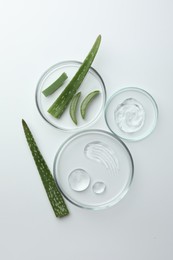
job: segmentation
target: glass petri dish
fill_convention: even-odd
[[[116,137],[111,133],[101,130],[85,130],[75,134],[65,141],[65,142],[59,149],[54,160],[54,176],[57,186],[68,200],[75,205],[83,208],[95,210],[103,209],[114,205],[122,199],[128,191],[133,178],[134,170],[133,159],[126,145],[117,137]]]
[[[90,105],[87,110],[86,120],[83,120],[80,114],[80,104],[78,106],[77,115],[78,123],[77,127],[72,120],[69,113],[69,108],[67,108],[63,114],[60,119],[55,118],[50,114],[47,111],[67,85],[80,67],[82,63],[77,61],[65,61],[56,64],[48,69],[41,77],[37,85],[36,90],[35,99],[36,97],[36,104],[39,112],[45,121],[46,121],[51,125],[59,129],[66,131],[73,131],[80,130],[83,128],[87,127],[95,122],[99,117],[104,108],[105,103],[106,99],[106,92],[105,85],[101,77],[96,70],[91,67],[80,87],[78,91],[81,91],[80,103],[86,95],[95,90],[99,90],[101,92]],[[65,82],[62,87],[61,87],[50,96],[46,97],[42,94],[42,91],[55,81],[63,72],[67,72],[68,78]]]
[[[105,120],[109,129],[116,135],[123,139],[133,141],[137,141],[141,140],[145,138],[152,133],[155,128],[157,122],[158,116],[158,108],[156,102],[150,94],[144,90],[139,88],[130,87],[124,88],[116,92],[108,101],[105,110]]]

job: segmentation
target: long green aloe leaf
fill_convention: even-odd
[[[69,212],[64,200],[60,192],[57,187],[52,175],[40,151],[29,128],[24,120],[22,120],[22,123],[27,142],[31,151],[34,160],[41,178],[43,184],[50,202],[55,213],[56,217],[63,217],[69,214]]]
[[[99,48],[101,40],[101,35],[99,35],[96,40],[88,55],[87,56],[77,72],[64,90],[52,105],[48,110],[48,111],[52,116],[56,118],[60,118],[63,113],[72,99],[75,94],[83,81],[95,57]]]

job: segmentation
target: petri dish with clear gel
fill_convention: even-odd
[[[157,122],[158,116],[158,108],[156,103],[153,97],[149,93],[142,89],[131,87],[127,87],[129,88],[124,88],[116,92],[108,101],[105,110],[105,120],[109,129],[116,135],[123,139],[133,141],[138,141],[143,139],[152,133],[155,128]]]
[[[101,130],[84,130],[86,131],[81,131],[75,134],[65,141],[63,145],[59,148],[55,157],[53,171],[55,180],[58,187],[66,198],[72,203],[77,206],[84,208],[95,210],[103,209],[112,206],[121,200],[128,191],[133,178],[134,170],[133,159],[127,147],[120,139],[111,133]]]
[[[46,121],[51,125],[61,130],[68,131],[73,131],[80,130],[93,124],[99,117],[102,113],[104,109],[106,98],[106,92],[105,85],[102,78],[96,70],[91,67],[80,87],[77,92],[81,92],[81,95],[77,110],[77,115],[78,123],[76,126],[70,117],[69,108],[68,106],[60,119],[55,118],[47,111],[68,84],[78,70],[82,63],[77,61],[65,61],[56,64],[48,69],[41,77],[37,85],[35,96],[36,100],[36,104],[39,112],[42,117]],[[44,96],[42,92],[45,89],[55,81],[64,71],[67,74],[68,78],[61,87],[57,90],[51,95],[47,97]],[[99,90],[100,92],[99,94],[87,109],[86,119],[82,119],[80,112],[80,105],[82,101],[88,94],[95,90]]]

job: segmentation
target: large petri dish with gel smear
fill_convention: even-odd
[[[153,97],[149,93],[139,88],[129,87],[128,88],[124,88],[118,91],[108,100],[105,111],[105,120],[110,130],[115,134],[121,138],[127,140],[134,141],[138,141],[145,138],[152,133],[155,128],[157,122],[158,114],[158,108],[156,103]]]
[[[96,210],[112,206],[121,200],[128,191],[133,178],[134,171],[133,160],[131,155],[125,144],[111,133],[101,130],[84,130],[70,137],[58,150],[54,162],[54,176],[58,187],[66,198],[75,205],[84,208]]]
[[[58,129],[70,132],[71,131],[78,131],[91,125],[100,117],[104,109],[105,104],[106,100],[106,89],[103,80],[99,74],[95,69],[91,67],[82,83],[77,92],[81,92],[81,96],[79,102],[77,110],[77,114],[78,124],[74,124],[70,116],[69,109],[69,105],[67,108],[59,119],[52,116],[48,111],[50,107],[55,101],[59,96],[71,80],[76,73],[80,67],[82,63],[78,61],[64,61],[56,64],[49,68],[41,77],[37,85],[35,94],[36,104],[38,110],[43,119],[51,125]],[[45,89],[55,81],[64,71],[67,74],[68,78],[61,87],[50,96],[45,97],[42,92]],[[87,109],[87,114],[85,119],[82,119],[80,111],[80,105],[82,101],[88,94],[94,90],[98,90],[99,94],[96,98]]]

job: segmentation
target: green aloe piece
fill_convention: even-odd
[[[99,35],[96,40],[94,44],[89,53],[80,67],[72,79],[64,90],[52,105],[48,110],[48,111],[52,116],[56,118],[60,118],[63,113],[72,99],[75,94],[83,81],[95,57],[99,48],[101,40],[101,35]]]
[[[66,72],[62,73],[60,77],[48,87],[44,90],[42,92],[46,97],[52,94],[59,88],[60,88],[68,77],[66,73],[64,73]]]
[[[43,184],[50,202],[55,213],[56,217],[63,217],[69,214],[69,212],[64,200],[60,192],[57,187],[52,175],[40,151],[29,128],[24,120],[22,120],[22,123],[27,142],[31,151],[34,160],[41,178]]]
[[[83,119],[85,119],[87,109],[92,100],[101,92],[98,90],[96,90],[92,92],[87,95],[82,102],[81,105],[80,109],[81,113]]]
[[[77,117],[76,119],[77,106],[79,101],[80,95],[81,97],[81,92],[79,92],[75,95],[74,95],[71,101],[70,106],[70,114],[71,118],[76,125],[77,125]]]

